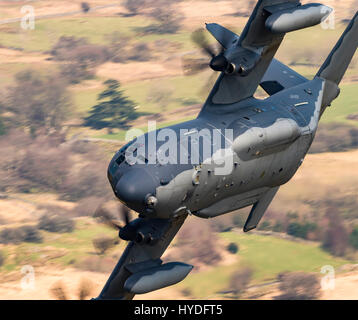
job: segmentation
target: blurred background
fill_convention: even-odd
[[[212,70],[206,69],[202,72],[183,72],[183,65],[195,59],[204,62],[208,61],[191,39],[192,33],[206,22],[217,22],[240,34],[256,1],[238,0],[124,0],[120,1],[100,0],[83,2],[78,0],[8,1],[1,0],[0,6],[0,299],[84,299],[97,296],[121,254],[126,244],[118,238],[116,232],[93,217],[99,211],[117,217],[121,209],[115,200],[106,177],[106,168],[115,151],[123,145],[126,129],[134,127],[146,130],[147,120],[156,120],[160,127],[195,118],[215,81]],[[356,56],[341,86],[341,95],[325,113],[316,139],[306,160],[292,181],[282,187],[257,230],[244,235],[241,230],[249,211],[243,210],[207,221],[190,217],[164,256],[164,260],[178,259],[196,265],[193,271],[181,284],[135,298],[144,299],[357,299],[358,264],[358,65]],[[357,0],[323,1],[335,9],[334,23],[325,29],[319,26],[287,35],[278,53],[278,58],[308,78],[312,78],[330,51],[358,7]],[[255,96],[263,99],[264,93],[259,90]],[[101,111],[105,101],[106,115]]]

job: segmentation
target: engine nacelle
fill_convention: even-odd
[[[273,33],[285,33],[309,27],[316,25],[320,23],[329,16],[333,9],[321,4],[315,3],[313,4],[308,4],[288,9],[275,11],[273,6],[265,9],[272,14],[268,17],[265,23],[266,28]]]
[[[226,74],[238,74],[242,76],[248,75],[255,67],[260,60],[261,55],[251,50],[242,47],[240,48],[235,48],[235,51],[227,53],[228,58],[228,64],[226,70],[225,69]]]

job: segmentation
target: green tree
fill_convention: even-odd
[[[108,128],[109,133],[112,133],[114,128],[123,129],[127,129],[130,127],[128,123],[139,116],[135,109],[135,103],[123,95],[123,91],[120,88],[120,83],[115,80],[111,79],[104,82],[106,89],[97,97],[98,104],[92,107],[89,116],[85,118],[85,126],[88,126],[94,129]]]
[[[307,239],[308,233],[313,231],[317,229],[317,225],[313,223],[307,223],[301,224],[297,222],[294,222],[289,224],[287,230],[287,234],[291,235],[292,236],[300,238]]]
[[[269,231],[271,228],[271,223],[268,221],[264,221],[258,226],[258,230],[267,231]]]
[[[273,231],[276,232],[281,232],[285,229],[284,228],[281,222],[278,221],[273,227]]]
[[[6,130],[4,122],[0,114],[0,136],[5,134],[6,132]]]
[[[356,226],[351,233],[349,237],[349,241],[351,246],[356,249],[358,249],[358,226]]]
[[[5,260],[5,258],[4,254],[0,251],[0,267],[4,264]]]
[[[239,251],[239,248],[237,244],[232,242],[233,243],[230,243],[227,247],[227,249],[230,253],[235,254]]]
[[[0,136],[5,134],[6,133],[6,129],[5,120],[3,115],[5,111],[5,104],[1,99],[0,104]]]

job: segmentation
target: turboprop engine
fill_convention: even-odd
[[[259,43],[254,47],[247,47],[244,42],[240,41],[240,37],[228,30],[216,24],[207,24],[207,28],[223,47],[223,50],[217,55],[213,55],[209,66],[215,71],[224,72],[230,75],[237,74],[241,76],[247,76],[256,66],[259,63],[264,52],[264,47],[265,43]],[[316,3],[297,6],[291,3],[282,4],[269,6],[264,8],[264,13],[267,17],[265,24],[267,32],[266,36],[269,41],[271,34],[276,34],[284,36],[285,33],[313,26],[318,24],[324,20],[332,11],[332,9],[324,5]],[[246,30],[243,30],[243,35],[245,34]]]

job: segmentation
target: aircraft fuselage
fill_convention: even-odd
[[[209,218],[254,204],[270,189],[288,182],[293,176],[301,164],[314,138],[320,116],[324,86],[324,80],[317,78],[306,83],[280,92],[264,100],[250,98],[236,104],[222,106],[220,114],[208,112],[196,119],[163,129],[176,133],[176,159],[166,164],[148,163],[149,151],[145,151],[146,163],[129,164],[125,159],[123,150],[118,152],[109,165],[109,175],[112,186],[118,198],[142,216],[168,218],[186,213],[191,213],[201,217]],[[215,154],[228,167],[229,171],[222,170],[225,166],[218,161],[212,161],[215,151],[211,150],[208,156],[203,150],[206,139],[213,146],[215,132],[226,144],[218,149],[233,151],[228,155]],[[180,158],[184,151],[193,158],[193,153],[197,153],[196,162],[183,163]],[[191,140],[185,148],[181,149],[183,133]],[[149,144],[150,134],[146,133],[142,138],[145,145]],[[151,133],[157,140],[163,128]],[[197,150],[191,143],[192,136],[196,136]],[[156,144],[157,153],[167,139]],[[154,197],[155,203],[148,204],[148,197]],[[127,145],[134,145],[140,140],[134,140]]]

